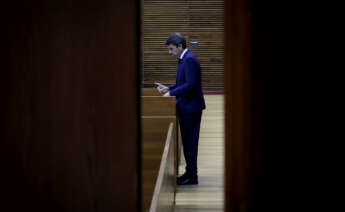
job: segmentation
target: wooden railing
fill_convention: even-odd
[[[176,105],[176,98],[174,97],[162,97],[162,94],[158,92],[157,88],[152,87],[150,88],[142,88],[141,90],[142,102],[142,115],[147,116],[170,116],[172,115],[176,117],[175,134],[176,132],[176,147],[175,151],[177,163],[176,161],[176,173],[178,176],[178,168],[181,160],[182,146],[182,142],[181,133],[179,127],[179,122],[177,118]]]
[[[151,88],[152,87],[148,88],[142,88],[141,91],[141,96],[161,96],[164,94],[159,93],[157,89],[155,88]]]
[[[142,108],[141,118],[142,124],[142,195],[142,208],[145,212],[149,211],[158,175],[167,136],[167,131],[171,123],[175,126],[177,125],[176,110],[176,101],[175,97],[149,96],[142,96],[141,104]],[[174,127],[173,132],[174,141],[172,146],[174,147],[174,155],[177,155],[176,127]],[[173,170],[177,171],[177,162],[176,157],[174,159]]]
[[[174,126],[172,122],[169,127],[165,144],[164,150],[161,161],[158,176],[156,182],[152,199],[150,207],[150,212],[166,212],[173,211],[175,203],[176,187],[175,188],[176,182],[176,177],[174,167],[175,160],[174,157],[174,132],[173,134]]]
[[[142,88],[141,107],[142,139],[142,210],[146,212],[150,210],[152,199],[153,198],[156,185],[162,160],[162,156],[164,153],[167,136],[167,130],[172,123],[173,127],[171,136],[173,141],[169,146],[172,152],[173,158],[172,156],[173,163],[168,163],[168,170],[172,169],[174,173],[173,176],[178,175],[178,166],[181,153],[181,142],[176,109],[176,97],[164,97],[154,88]],[[165,190],[164,188],[160,198],[160,205],[170,205],[171,195],[175,195],[176,189],[176,183],[174,180],[174,190]],[[164,206],[164,211],[169,210]]]

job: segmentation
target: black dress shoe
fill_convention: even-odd
[[[184,175],[182,176],[177,178],[177,185],[193,185],[198,184],[198,177],[197,175],[193,176]]]

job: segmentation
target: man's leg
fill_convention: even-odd
[[[196,112],[198,113],[193,113],[185,115],[180,116],[180,122],[181,132],[183,147],[184,154],[186,162],[186,170],[185,177],[196,177],[197,175],[197,162],[198,146],[200,127],[202,112]]]

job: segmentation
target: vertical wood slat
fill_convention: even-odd
[[[0,176],[0,211],[32,211],[39,212],[72,211],[76,212],[117,211],[137,211],[139,207],[137,147],[138,142],[137,68],[137,27],[136,22],[137,12],[135,0],[124,1],[120,4],[110,0],[88,1],[67,1],[23,0],[18,2],[6,1],[1,6],[0,21],[3,31],[0,35],[2,45],[0,93],[1,97],[0,112],[0,167],[2,168]],[[125,25],[127,30],[117,30],[117,26]]]
[[[250,17],[248,1],[234,0],[226,2],[225,21],[227,27],[225,33],[226,40],[225,45],[225,82],[225,91],[230,91],[231,95],[226,95],[226,130],[226,138],[225,147],[226,157],[225,161],[226,165],[226,178],[227,182],[225,187],[226,193],[226,211],[248,211],[250,202],[250,180],[251,160],[250,145],[252,133],[250,126],[250,117],[252,109],[250,103],[251,94],[250,85],[251,71],[250,67],[251,57],[251,44]]]
[[[285,190],[285,185],[290,185],[290,178],[286,181],[271,172],[277,172],[277,166],[286,167],[279,162],[278,157],[270,157],[280,155],[283,151],[276,146],[277,142],[282,142],[282,138],[276,137],[274,125],[283,128],[281,124],[273,121],[272,104],[272,16],[272,8],[268,7],[272,2],[266,1],[253,2],[246,0],[230,0],[225,3],[225,72],[226,114],[225,120],[226,138],[225,144],[226,196],[226,211],[270,211],[276,208],[277,199],[288,199],[287,207],[291,202],[294,209],[295,194],[286,198],[283,193],[291,194]],[[274,186],[277,190],[272,191],[270,186]],[[299,187],[296,193],[300,192]],[[271,163],[275,165],[270,167]]]
[[[175,81],[177,61],[168,54],[165,44],[165,41],[172,32],[179,32],[184,35],[187,41],[187,45],[196,55],[200,61],[203,72],[203,86],[205,90],[223,90],[223,0],[179,0],[175,1],[149,0],[143,0],[143,16],[142,37],[143,45],[143,70],[144,76],[147,80],[145,86],[152,87],[154,81],[160,81],[166,84],[173,84]],[[190,41],[198,41],[198,48],[196,49],[189,45]]]

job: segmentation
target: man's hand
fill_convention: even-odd
[[[157,85],[157,90],[161,93],[167,93],[169,90],[170,89],[166,86],[160,83],[156,82],[153,84]]]

